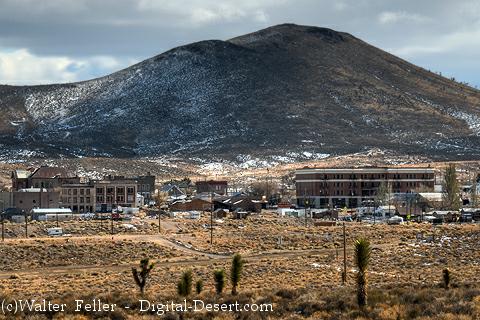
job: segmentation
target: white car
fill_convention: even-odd
[[[403,218],[399,216],[396,216],[396,215],[392,217],[387,220],[387,224],[392,225],[397,225],[403,223]]]

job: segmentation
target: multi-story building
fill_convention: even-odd
[[[204,193],[209,193],[213,192],[220,195],[227,195],[228,183],[227,181],[222,181],[210,180],[208,181],[197,181],[196,184],[196,188],[197,194]]]
[[[94,185],[90,183],[83,184],[63,184],[61,187],[61,197],[60,206],[66,208],[70,208],[72,212],[77,213],[94,212],[95,206],[95,198]]]
[[[95,199],[95,212],[111,212],[111,210],[117,206],[126,207],[137,207],[137,182],[129,179],[125,180],[115,179],[117,180],[106,180],[94,181]]]
[[[156,177],[148,172],[147,171],[147,175],[141,176],[126,177],[124,176],[114,176],[110,175],[104,177],[104,180],[113,182],[118,181],[128,182],[133,183],[137,185],[136,191],[143,197],[147,204],[151,199],[152,201],[155,191],[155,181]]]
[[[306,201],[309,206],[316,208],[351,207],[357,207],[366,202],[374,200],[378,189],[381,183],[384,183],[387,189],[392,193],[406,193],[414,191],[430,192],[434,190],[435,178],[435,173],[433,168],[427,167],[418,168],[394,167],[373,167],[351,168],[307,168],[296,170],[296,189],[297,205],[305,207]]]
[[[54,167],[42,166],[34,170],[17,170],[13,171],[11,176],[12,182],[12,189],[13,191],[22,189],[35,188],[55,189],[66,183],[80,183],[80,177],[68,173],[64,168]]]

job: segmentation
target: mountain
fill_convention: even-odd
[[[373,149],[390,150],[404,154],[424,155],[440,159],[477,158],[480,153],[480,91],[425,70],[370,45],[349,34],[323,28],[283,24],[225,41],[209,40],[178,47],[108,76],[77,83],[35,86],[0,86],[0,157],[70,157],[85,156],[128,157],[173,156],[196,158],[246,160],[253,157],[278,159],[319,158],[332,154],[345,154]]]

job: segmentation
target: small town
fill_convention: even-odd
[[[480,320],[480,41],[480,1],[268,0],[183,0],[179,1],[157,0],[0,0],[0,320],[390,320]]]
[[[471,223],[480,222],[480,203],[477,207],[477,192],[480,185],[480,175],[475,172],[468,173],[468,180],[460,181],[457,177],[456,169],[453,165],[442,171],[428,167],[301,168],[295,171],[295,181],[289,185],[267,178],[253,183],[244,190],[230,188],[228,180],[205,179],[193,182],[187,177],[180,180],[159,181],[148,172],[141,176],[129,176],[109,175],[100,180],[92,180],[78,176],[58,167],[43,166],[36,168],[14,170],[11,174],[11,185],[0,193],[0,201],[3,219],[13,223],[27,223],[31,220],[46,222],[92,220],[134,221],[147,218],[182,219],[198,219],[211,216],[215,219],[245,219],[251,215],[260,216],[266,213],[280,217],[303,219],[306,223],[334,225],[342,221],[360,221],[366,223],[386,223],[391,225],[410,222],[439,224],[446,223]],[[49,230],[46,234],[54,232],[63,234],[63,230]],[[122,224],[134,228],[136,224]]]

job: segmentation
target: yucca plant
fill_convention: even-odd
[[[232,283],[232,292],[231,290],[232,295],[236,295],[237,293],[237,289],[241,276],[243,268],[243,261],[241,255],[237,253],[233,256],[231,270],[230,279]]]
[[[197,281],[195,285],[197,295],[198,294],[200,294],[203,290],[203,282],[201,279]]]
[[[135,269],[137,268],[132,268],[132,274],[135,282],[139,288],[142,298],[144,295],[144,290],[150,273],[154,266],[154,262],[149,264],[149,260],[150,259],[146,258],[140,261],[140,270]]]
[[[443,281],[444,287],[447,291],[449,289],[451,280],[451,276],[450,272],[448,268],[444,269],[442,273],[443,273]]]
[[[357,301],[359,306],[363,307],[367,305],[367,296],[368,298],[367,285],[368,280],[367,277],[367,271],[370,260],[371,252],[370,242],[366,239],[357,239],[354,244],[354,255],[355,263],[357,267],[358,271],[356,280],[357,282]]]
[[[219,294],[221,294],[223,290],[225,283],[225,272],[223,269],[219,269],[214,271],[214,277],[216,293]]]
[[[192,274],[191,270],[190,270],[183,272],[181,279],[177,284],[177,291],[180,296],[188,297],[191,293],[192,287]]]

